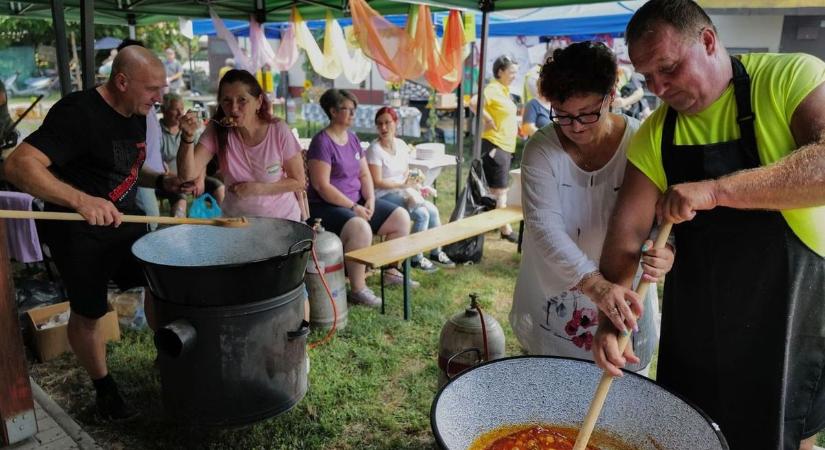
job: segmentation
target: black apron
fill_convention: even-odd
[[[825,352],[825,260],[802,243],[789,227],[780,212],[741,210],[721,207],[698,213],[693,220],[674,226],[677,252],[674,267],[665,280],[661,339],[657,373],[658,383],[697,405],[719,424],[733,450],[787,449],[797,450],[801,439],[809,437],[825,426],[825,397],[823,393]],[[739,59],[731,58],[734,71],[733,81],[741,136],[739,140],[706,145],[673,145],[677,112],[668,108],[662,134],[662,159],[669,185],[716,178],[741,170],[759,166],[750,98],[750,78]]]

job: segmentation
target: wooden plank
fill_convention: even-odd
[[[6,238],[6,220],[0,220],[0,441],[8,443],[10,430],[5,427],[6,421],[26,413],[31,413],[34,421],[34,404],[27,369],[22,338],[16,305],[16,299],[10,264]]]
[[[427,250],[452,243],[496,229],[506,224],[523,220],[523,214],[520,206],[512,206],[507,208],[497,209],[466,218],[404,237],[387,241],[364,248],[352,251],[345,254],[347,259],[374,267],[379,267],[405,259]]]

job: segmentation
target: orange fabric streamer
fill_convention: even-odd
[[[449,21],[448,28],[445,32],[442,49],[439,50],[429,7],[425,5],[420,5],[417,25],[413,36],[386,20],[363,0],[350,0],[350,9],[353,20],[353,36],[365,54],[375,61],[383,78],[390,82],[398,83],[405,79],[414,80],[424,75],[429,83],[439,92],[451,92],[457,87],[463,74],[462,67],[463,30],[457,11],[450,11],[450,17],[456,19]]]
[[[464,44],[464,35],[460,17],[458,11],[450,11],[441,46],[441,51],[438,50],[436,37],[431,15],[428,6],[422,4],[419,15],[418,28],[416,35],[423,42],[427,65],[425,77],[430,84],[437,92],[444,93],[453,92],[461,82],[463,73],[462,60],[462,52]]]
[[[404,30],[396,26],[385,19],[368,5],[364,0],[350,0],[350,9],[352,14],[354,35],[362,51],[378,65],[383,78],[391,82],[399,82],[404,79],[417,79],[424,73],[425,64],[419,43],[409,37]]]

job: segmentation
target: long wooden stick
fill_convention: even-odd
[[[592,400],[588,411],[576,440],[573,450],[585,450],[602,409],[614,377],[605,370],[603,373]],[[654,244],[654,248],[663,248],[666,243],[672,227],[672,223],[666,222],[661,228]],[[640,297],[644,298],[649,287],[650,283],[641,279],[635,291]],[[630,340],[630,332],[620,336],[618,343],[620,353],[624,352]]]
[[[186,224],[211,225],[229,227],[240,227],[247,226],[249,222],[244,217],[236,218],[216,218],[212,219],[156,216],[122,215],[120,220],[125,223],[147,223],[170,224]],[[11,219],[27,219],[50,220],[79,221],[87,220],[81,215],[77,213],[65,212],[49,212],[14,210],[0,210],[0,218]]]

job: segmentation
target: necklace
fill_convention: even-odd
[[[379,144],[383,150],[392,155],[396,155],[396,150],[395,148],[394,141],[391,141],[385,145],[385,143],[383,143],[379,138]]]

